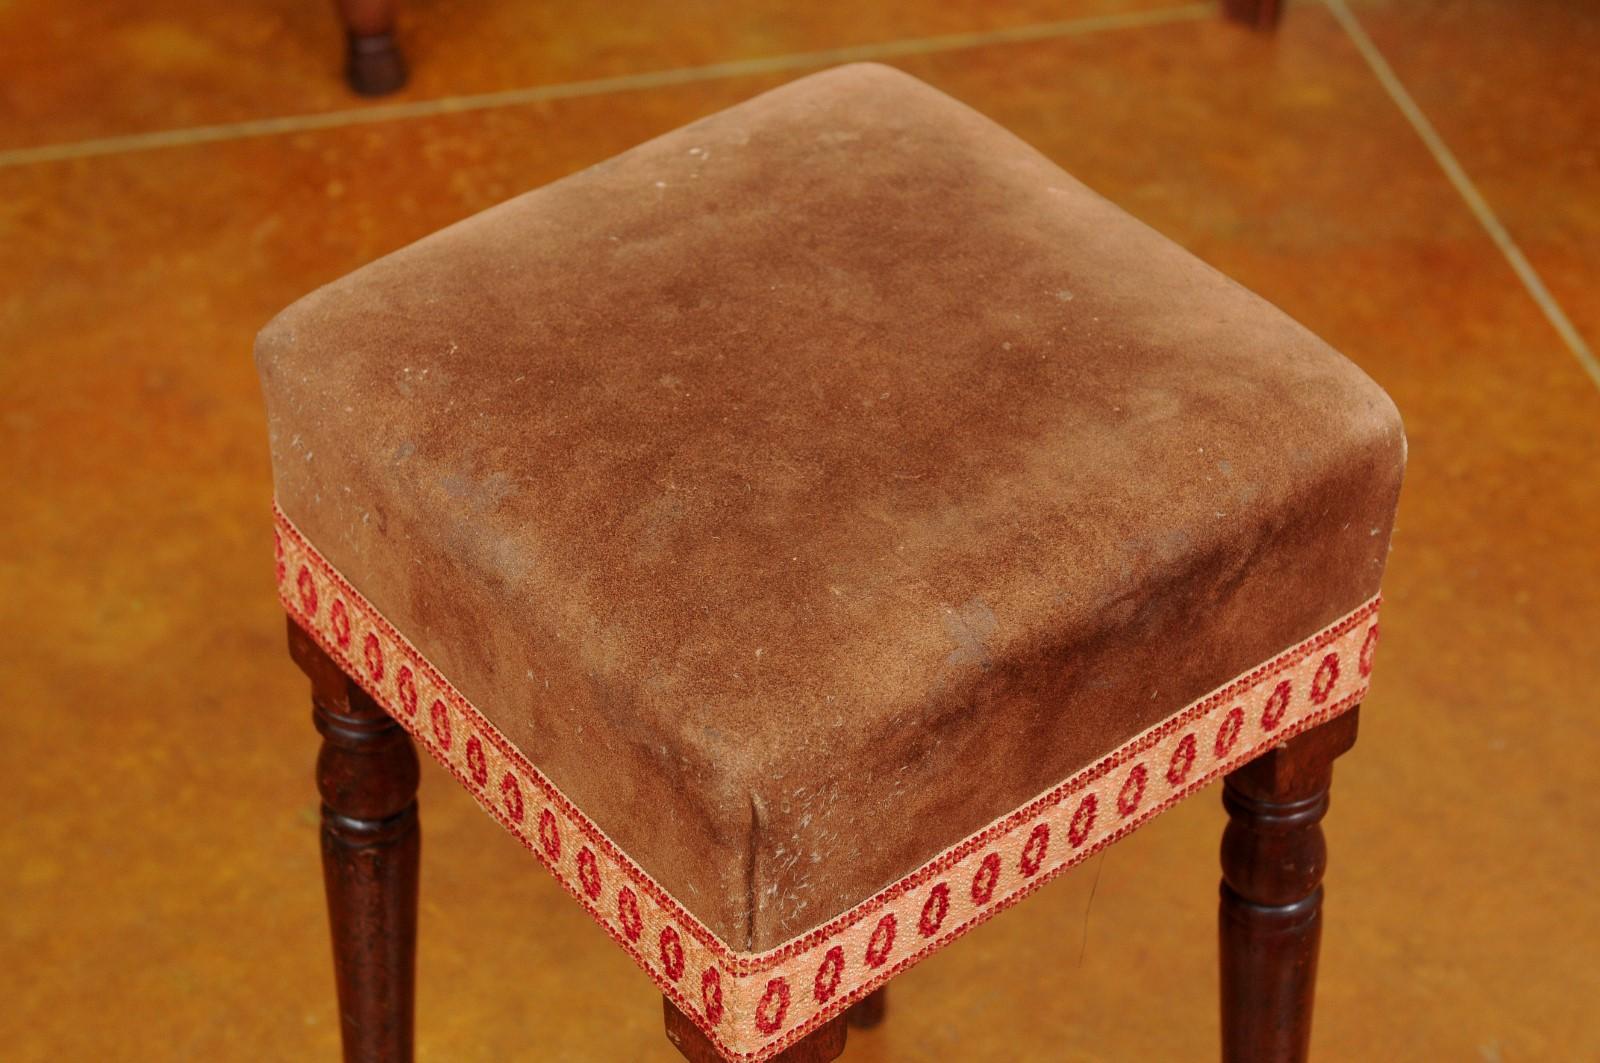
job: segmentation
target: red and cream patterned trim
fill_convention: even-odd
[[[531,850],[589,913],[729,1058],[757,1063],[778,1052],[892,977],[1216,778],[1282,741],[1357,704],[1367,691],[1378,634],[1378,598],[1139,735],[1110,755],[968,838],[834,920],[774,949],[749,954],[733,950],[695,919],[562,794],[309,544],[276,506],[276,576],[280,596],[289,613],[499,821]]]

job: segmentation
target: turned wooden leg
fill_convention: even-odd
[[[883,985],[864,997],[846,1011],[847,1019],[850,1026],[863,1030],[875,1028],[883,1022],[886,1016],[887,1002],[887,985]]]
[[[1223,875],[1219,921],[1223,1063],[1301,1063],[1307,1057],[1321,920],[1326,847],[1320,823],[1327,809],[1333,760],[1354,745],[1358,713],[1354,709],[1273,749],[1227,776],[1222,799],[1230,817],[1221,848]]]
[[[346,78],[351,87],[358,93],[365,95],[383,95],[399,89],[406,82],[407,70],[394,36],[398,4],[398,0],[337,0],[339,12],[347,34]]]
[[[314,722],[323,739],[315,770],[322,801],[321,842],[345,1063],[410,1063],[413,1055],[413,992],[420,842],[416,795],[420,769],[414,749],[406,733],[291,619],[289,626],[290,653],[312,681]]]
[[[768,1063],[829,1063],[839,1057],[845,1046],[847,1031],[845,1015],[841,1014],[773,1057]],[[690,1063],[724,1063],[724,1058],[690,1018],[682,1013],[669,998],[663,997],[665,1024],[668,1039]]]
[[[1282,12],[1282,0],[1223,0],[1223,8],[1225,16],[1232,21],[1249,26],[1254,29],[1270,31],[1278,25]]]

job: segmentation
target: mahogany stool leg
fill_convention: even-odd
[[[1320,822],[1327,810],[1333,760],[1354,745],[1358,710],[1353,710],[1307,731],[1226,776],[1223,801],[1230,817],[1220,849],[1223,875],[1219,921],[1223,1063],[1303,1063],[1308,1052],[1327,850]]]
[[[883,1022],[886,1016],[887,1004],[887,985],[883,985],[858,1001],[846,1011],[848,1024],[855,1028],[865,1030],[875,1028]]]
[[[1282,0],[1223,0],[1224,16],[1230,20],[1258,30],[1269,31],[1275,29],[1282,15]]]
[[[847,1026],[845,1014],[841,1014],[770,1059],[770,1063],[829,1063],[841,1055],[846,1044]],[[666,1032],[670,1041],[690,1063],[724,1063],[724,1058],[694,1022],[677,1008],[669,998],[663,997]]]
[[[405,64],[394,37],[398,0],[336,0],[347,35],[346,78],[352,89],[362,95],[382,95],[395,91],[405,84],[407,77]]]
[[[420,767],[410,738],[292,619],[289,623],[290,654],[312,681],[314,722],[323,739],[315,770],[322,801],[321,848],[346,1063],[412,1063],[414,972],[420,842],[416,796]]]

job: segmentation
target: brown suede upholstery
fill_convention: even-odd
[[[711,930],[737,950],[763,950],[817,925],[1201,695],[1359,605],[1379,587],[1406,449],[1394,405],[1363,373],[1287,317],[1105,201],[990,121],[911,78],[879,66],[848,66],[799,81],[458,224],[313,293],[272,321],[258,341],[280,506],[313,543],[589,816]]]

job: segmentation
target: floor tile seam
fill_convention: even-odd
[[[1191,3],[1143,11],[1106,13],[997,29],[911,38],[589,79],[474,94],[448,96],[327,111],[96,138],[0,151],[0,169],[45,163],[376,124],[386,122],[510,108],[548,102],[662,88],[733,78],[768,75],[863,61],[879,61],[996,46],[1049,41],[1113,30],[1128,30],[1218,16],[1212,3]]]
[[[1600,361],[1456,156],[1344,0],[1322,0],[1388,96],[1409,123],[1467,207],[1491,239],[1538,308],[1595,386],[1600,388]]]

